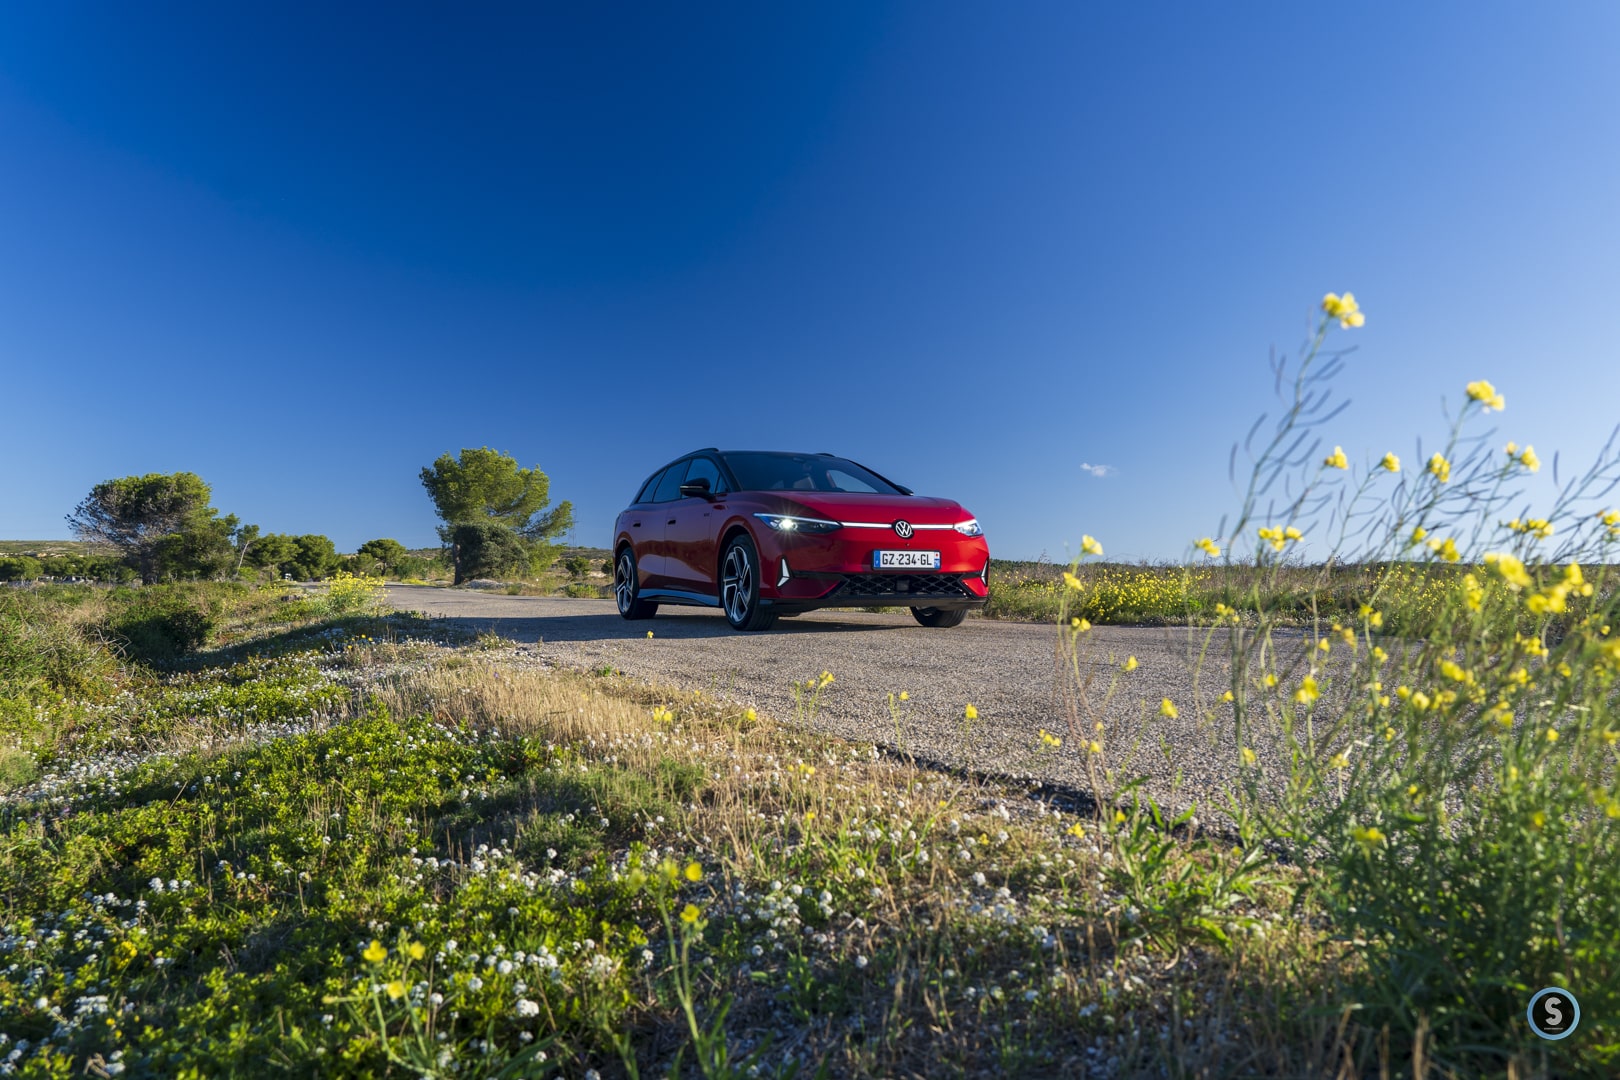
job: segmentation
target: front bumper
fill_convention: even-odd
[[[762,603],[783,612],[829,607],[901,606],[955,609],[981,607],[987,600],[988,546],[982,537],[964,537],[941,530],[922,533],[906,542],[894,536],[867,536],[845,532],[821,536],[803,535],[785,538],[774,535],[761,537]],[[935,570],[900,569],[874,570],[873,551],[896,549],[940,552],[940,566]]]
[[[983,607],[987,598],[984,580],[980,574],[893,571],[840,573],[807,572],[802,575],[795,574],[777,590],[777,597],[762,597],[762,603],[781,611],[811,610],[828,607],[904,606],[951,609]]]

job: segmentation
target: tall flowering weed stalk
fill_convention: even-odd
[[[1486,380],[1469,383],[1437,449],[1418,448],[1413,469],[1394,453],[1359,468],[1338,445],[1325,454],[1319,432],[1339,414],[1329,392],[1346,354],[1328,349],[1333,334],[1362,325],[1354,300],[1330,294],[1299,362],[1274,365],[1284,410],[1261,440],[1265,417],[1248,434],[1251,470],[1236,519],[1196,547],[1221,552],[1220,571],[1243,583],[1244,616],[1222,604],[1207,622],[1203,645],[1205,677],[1220,669],[1221,693],[1199,691],[1199,706],[1219,734],[1212,747],[1234,776],[1225,809],[1246,851],[1271,851],[1305,867],[1296,902],[1322,910],[1355,959],[1355,1023],[1380,1038],[1404,1040],[1459,1076],[1501,1071],[1545,1053],[1570,1075],[1613,1075],[1620,1062],[1620,791],[1616,780],[1620,621],[1613,565],[1620,533],[1614,502],[1620,464],[1613,437],[1590,470],[1556,483],[1549,506],[1536,506],[1525,483],[1542,465],[1533,448],[1499,441],[1480,422],[1506,407],[1506,395]],[[1304,633],[1273,604],[1270,582],[1308,546],[1323,562],[1319,593],[1336,563],[1356,563],[1363,593],[1352,617],[1323,600]],[[1568,1040],[1544,1046],[1527,1029],[1528,996],[1547,985],[1568,986],[1582,1002],[1582,1028]],[[1397,634],[1385,614],[1397,604],[1406,608]]]
[[[353,575],[345,571],[338,571],[328,582],[325,597],[325,601],[330,613],[336,615],[380,610],[383,605],[385,580],[379,576]]]

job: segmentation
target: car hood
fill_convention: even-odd
[[[804,491],[781,495],[782,513],[801,513],[841,522],[891,523],[897,520],[905,520],[913,524],[956,524],[970,517],[956,501],[940,498],[867,494],[814,492]]]

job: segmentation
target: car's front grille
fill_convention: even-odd
[[[922,574],[860,573],[842,575],[842,581],[828,597],[853,599],[904,596],[932,599],[955,598],[971,598],[972,594],[962,585],[962,574]]]

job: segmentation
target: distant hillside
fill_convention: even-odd
[[[85,542],[69,540],[0,540],[0,556],[30,555],[35,557],[58,555],[87,555],[97,553],[95,546]]]

